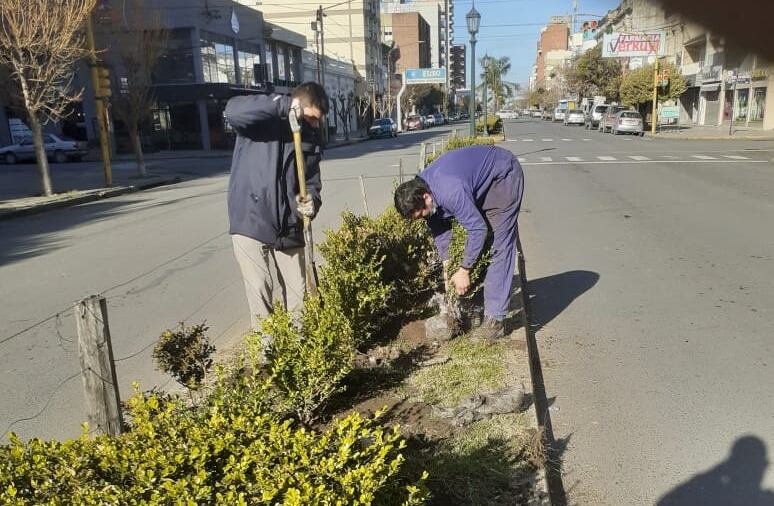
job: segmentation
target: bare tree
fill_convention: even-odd
[[[53,193],[48,163],[43,140],[43,126],[49,122],[56,122],[66,115],[69,104],[80,99],[83,90],[72,90],[72,81],[76,63],[89,54],[84,45],[83,27],[97,0],[0,0],[0,64],[8,74],[8,85],[12,87],[11,94],[21,109],[26,113],[34,143],[42,193],[47,196]]]
[[[345,139],[349,141],[351,114],[355,107],[355,102],[354,93],[352,92],[346,95],[340,93],[334,103],[336,106],[336,111],[344,131]]]
[[[160,57],[164,53],[170,33],[164,28],[158,11],[145,12],[145,0],[128,0],[125,8],[115,14],[100,32],[100,47],[104,49],[108,59],[114,64],[114,74],[117,79],[114,83],[116,88],[112,94],[111,106],[114,114],[126,127],[136,160],[138,177],[146,177],[146,170],[140,134],[141,126],[150,113],[155,100],[152,85],[152,75]]]

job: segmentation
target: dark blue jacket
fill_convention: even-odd
[[[231,98],[225,107],[225,117],[237,133],[231,167],[228,194],[229,233],[250,237],[279,250],[304,246],[302,218],[296,210],[295,197],[299,192],[293,139],[288,120],[288,113],[291,101],[290,97],[279,95],[250,95]],[[306,164],[306,180],[307,190],[314,201],[316,210],[321,206],[320,192],[321,188],[319,165],[321,154],[319,143],[319,131],[304,123],[302,130],[302,143]]]

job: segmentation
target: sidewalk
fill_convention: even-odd
[[[39,178],[35,164],[0,165],[0,220],[52,210],[180,182],[188,172],[183,170],[175,171],[175,165],[183,169],[187,164],[174,164],[176,160],[190,159],[228,162],[232,155],[232,150],[202,151],[162,151],[145,155],[147,178],[137,178],[133,155],[117,155],[112,159],[113,173],[113,185],[109,188],[104,186],[104,176],[101,162],[92,154],[84,158],[85,162],[72,164],[50,164],[50,171],[55,191],[61,192],[49,197],[35,196],[40,193]],[[367,137],[354,137],[349,140],[339,139],[328,145],[326,150],[359,143]]]
[[[668,139],[693,140],[774,140],[774,130],[764,130],[760,128],[746,127],[742,125],[733,127],[729,136],[729,127],[728,124],[720,126],[681,126],[676,128],[667,126],[661,131],[652,136],[649,131],[645,134],[655,138]]]

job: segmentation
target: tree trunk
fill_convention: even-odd
[[[51,196],[53,193],[49,170],[48,159],[45,151],[45,147],[43,139],[42,126],[38,118],[30,115],[30,124],[34,146],[41,185],[41,191],[44,196]]]
[[[129,127],[129,134],[131,139],[133,152],[135,156],[137,167],[137,176],[141,178],[146,178],[146,169],[142,147],[139,134],[138,127]]]

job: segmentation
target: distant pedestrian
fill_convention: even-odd
[[[308,82],[295,88],[290,97],[278,94],[238,96],[228,101],[224,116],[237,133],[232,162],[228,193],[228,213],[234,250],[243,278],[251,315],[251,324],[257,331],[260,319],[271,313],[275,299],[292,312],[298,312],[302,307],[305,286],[304,263],[303,216],[315,217],[321,205],[321,184],[319,166],[321,156],[319,128],[324,115],[328,113],[329,103],[324,89],[318,83]],[[300,198],[293,138],[288,118],[292,109],[303,119],[302,140],[306,169],[307,200]]]
[[[414,179],[399,186],[396,190],[394,199],[396,208],[403,217],[413,219],[426,218],[442,261],[448,260],[448,250],[451,237],[451,218],[455,219],[467,231],[467,240],[460,268],[449,277],[459,295],[465,294],[470,288],[470,270],[481,254],[488,234],[493,233],[492,258],[484,279],[484,318],[480,328],[475,331],[477,336],[487,339],[495,339],[504,336],[503,321],[508,309],[515,264],[515,252],[518,236],[517,220],[522,200],[524,182],[522,169],[516,157],[509,151],[495,146],[472,146],[451,151],[439,157]]]

